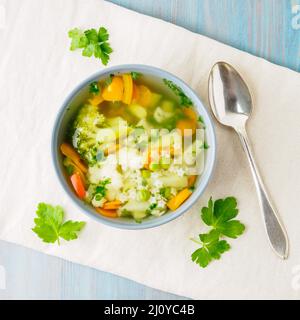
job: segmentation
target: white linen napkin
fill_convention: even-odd
[[[6,1],[6,27],[0,30],[0,123],[1,133],[0,180],[2,184],[0,195],[0,239],[19,244],[78,263],[123,276],[152,287],[189,297],[203,299],[212,298],[243,299],[258,298],[299,298],[300,232],[299,194],[300,190],[300,110],[299,103],[300,75],[297,73],[168,23],[124,9],[113,4],[97,0],[50,0]],[[141,63],[160,67],[180,77],[194,88],[208,108],[207,93],[207,82],[210,69],[216,61],[223,60],[232,64],[240,71],[252,91],[255,109],[248,125],[249,133],[261,172],[288,232],[291,246],[290,258],[285,262],[276,257],[269,247],[247,161],[237,138],[233,131],[216,124],[218,148],[216,169],[206,192],[192,209],[177,220],[157,228],[140,231],[129,231],[110,228],[88,218],[66,195],[59,183],[53,168],[50,150],[50,140],[55,117],[66,95],[81,81],[103,67],[97,59],[81,57],[80,52],[70,52],[67,31],[74,27],[87,28],[101,26],[108,27],[113,52],[109,66],[127,63]],[[233,195],[238,198],[240,211],[239,219],[245,223],[247,230],[238,240],[231,241],[232,249],[205,269],[200,269],[189,257],[196,247],[188,238],[202,232],[204,227],[199,217],[199,209],[206,203],[211,195],[215,198]],[[44,244],[31,230],[37,203],[42,201],[61,205],[66,209],[67,218],[88,221],[78,241],[64,242],[61,246]]]

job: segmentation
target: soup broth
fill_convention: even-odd
[[[205,140],[205,129],[201,116],[194,110],[192,102],[181,89],[169,80],[151,78],[135,72],[111,75],[106,79],[91,83],[89,87],[89,95],[79,109],[77,116],[70,125],[70,131],[66,140],[61,146],[61,151],[64,156],[64,164],[71,183],[77,196],[95,208],[98,213],[109,218],[116,218],[133,219],[138,222],[148,217],[161,216],[169,210],[174,211],[192,194],[194,185],[204,166],[206,145]]]

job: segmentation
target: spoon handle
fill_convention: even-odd
[[[269,240],[272,247],[278,256],[283,259],[286,259],[288,255],[288,238],[285,230],[279,219],[278,215],[275,210],[271,203],[270,199],[266,190],[258,169],[255,162],[248,137],[247,136],[246,130],[243,126],[243,128],[237,128],[235,129],[241,141],[244,150],[247,155],[248,160],[250,165],[253,178],[255,183],[256,189],[258,195],[260,207],[262,212],[264,221]]]

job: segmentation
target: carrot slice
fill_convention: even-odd
[[[182,190],[177,194],[177,195],[172,198],[167,202],[167,206],[173,211],[177,209],[192,193],[192,191],[187,188],[186,188]]]
[[[119,200],[113,200],[115,201],[106,202],[104,203],[103,208],[103,209],[108,210],[113,210],[118,209],[121,205],[121,201]]]
[[[71,182],[76,193],[80,199],[83,199],[85,196],[85,191],[84,184],[82,180],[80,175],[78,173],[74,173],[70,178]]]
[[[139,87],[134,83],[133,84],[133,89],[132,100],[134,101],[138,101],[140,93],[139,91]]]
[[[74,148],[70,145],[66,143],[63,143],[60,147],[62,154],[71,159],[78,168],[84,173],[88,172],[87,171],[87,168],[81,159],[80,156]]]
[[[133,83],[132,76],[129,74],[124,74],[122,75],[124,87],[124,92],[122,102],[126,104],[130,104],[132,100],[133,90]]]
[[[121,101],[123,97],[124,85],[122,77],[118,76],[114,76],[112,79],[111,83],[103,89],[102,96],[105,101]]]
[[[82,171],[70,158],[66,157],[66,165],[64,161],[64,164],[66,166],[68,166],[69,165],[74,168],[74,173],[78,173],[80,176],[84,184],[85,187],[86,185],[86,179],[84,173]]]
[[[197,177],[196,175],[192,175],[188,177],[188,187],[190,187],[194,185]]]
[[[118,217],[117,212],[116,210],[108,210],[101,208],[97,207],[99,208],[95,208],[97,212],[106,217],[112,218],[116,218]]]
[[[196,122],[190,119],[182,119],[177,121],[176,126],[181,132],[183,136],[190,136],[195,134],[197,126]]]

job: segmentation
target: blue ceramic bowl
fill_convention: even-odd
[[[122,65],[104,69],[91,76],[78,85],[69,95],[65,100],[57,116],[53,130],[52,141],[52,154],[55,170],[62,185],[65,191],[84,213],[107,225],[118,228],[135,230],[155,227],[166,223],[175,219],[191,208],[204,191],[209,181],[214,167],[216,152],[216,143],[214,129],[212,121],[206,109],[197,95],[187,84],[175,76],[163,70],[151,66],[143,65],[136,65]],[[169,79],[179,86],[192,101],[197,112],[202,116],[206,126],[206,140],[209,146],[207,150],[203,174],[196,180],[195,189],[191,196],[174,212],[168,212],[160,217],[150,217],[142,221],[142,223],[136,223],[133,219],[123,218],[107,218],[98,214],[93,208],[76,197],[66,175],[63,164],[63,158],[59,150],[59,146],[64,142],[68,126],[77,112],[82,102],[87,98],[89,85],[93,81],[106,78],[111,74],[125,73],[135,71],[141,73],[147,78],[147,77],[155,83],[159,79]]]

